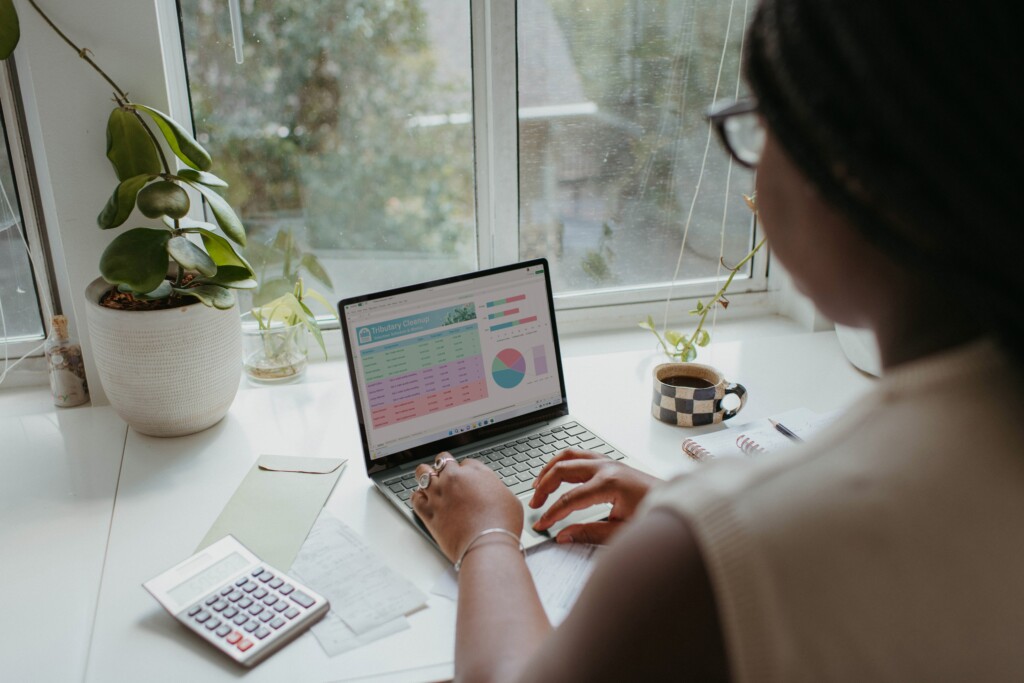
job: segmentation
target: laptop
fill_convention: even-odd
[[[439,452],[448,451],[459,460],[474,458],[489,466],[522,503],[526,514],[522,542],[527,548],[543,543],[571,524],[606,518],[611,506],[603,505],[576,512],[544,534],[531,528],[546,508],[573,485],[563,484],[540,511],[529,508],[533,481],[545,463],[564,448],[573,447],[601,452],[616,460],[629,459],[570,414],[561,364],[548,263],[543,258],[399,288],[345,299],[338,303],[366,470],[377,489],[433,543],[433,539],[413,511],[410,498],[417,485],[413,473],[420,463],[432,463]]]

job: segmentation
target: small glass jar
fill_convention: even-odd
[[[81,349],[79,344],[69,335],[67,319],[62,315],[52,316],[50,331],[44,346],[54,404],[60,407],[68,407],[80,405],[90,400]]]
[[[252,382],[267,384],[287,383],[298,380],[305,372],[308,362],[308,348],[306,330],[302,324],[286,325],[278,321],[271,323],[269,327],[262,328],[251,314],[247,313],[242,316],[243,366],[246,374]]]

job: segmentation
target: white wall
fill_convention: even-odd
[[[119,230],[100,231],[95,220],[118,181],[106,157],[105,127],[112,106],[110,86],[42,21],[27,1],[16,0],[23,38],[14,53],[26,109],[28,132],[35,156],[44,214],[50,236],[60,292],[66,314],[82,344],[94,404],[107,404],[89,348],[84,297],[85,286],[97,277],[100,253]],[[95,60],[132,98],[168,112],[169,108],[158,27],[156,0],[37,0],[39,5],[73,42],[92,51]]]

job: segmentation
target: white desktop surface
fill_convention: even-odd
[[[427,593],[448,564],[370,486],[365,474],[347,371],[342,362],[313,364],[303,382],[274,388],[243,385],[226,419],[200,434],[173,439],[148,438],[128,429],[119,481],[120,447],[108,433],[125,433],[125,426],[107,409],[88,409],[97,419],[63,419],[77,411],[56,411],[65,443],[88,444],[84,451],[63,446],[65,467],[106,492],[107,518],[101,509],[79,516],[78,509],[103,508],[75,499],[53,508],[52,520],[67,517],[69,526],[89,525],[90,534],[50,531],[54,547],[31,536],[40,515],[8,510],[8,495],[32,497],[0,478],[3,547],[22,548],[26,558],[13,565],[26,594],[44,594],[49,581],[61,581],[81,612],[74,624],[75,657],[60,662],[44,644],[24,651],[0,649],[0,679],[19,680],[6,674],[13,660],[14,672],[33,671],[38,680],[86,680],[204,681],[213,679],[418,681],[450,678],[454,639],[455,604],[432,594],[427,608],[408,617],[413,628],[330,659],[308,632],[250,672],[239,668],[185,630],[150,597],[140,585],[194,552],[198,544],[259,454],[348,457],[349,463],[325,507],[351,527],[395,569]],[[669,476],[695,466],[679,450],[682,439],[710,429],[686,430],[661,423],[650,416],[651,370],[665,359],[651,349],[578,355],[563,341],[563,358],[571,413],[657,475]],[[842,408],[867,389],[871,383],[847,363],[832,332],[715,343],[699,359],[720,368],[729,380],[745,384],[750,400],[736,420],[743,421],[802,407],[822,412]],[[39,492],[62,495],[67,480],[53,474],[38,483]],[[55,421],[53,410],[24,418],[1,418],[5,433],[25,420]],[[94,605],[96,614],[87,661],[82,651],[88,640],[84,627]],[[0,617],[5,634],[19,627],[8,614]],[[30,573],[30,559],[52,567],[48,572]],[[71,461],[104,463],[90,466],[88,478]],[[40,636],[22,631],[15,640],[27,644]],[[31,598],[15,596],[16,604],[28,613]],[[3,449],[2,461],[23,460]],[[117,503],[109,510],[115,483]],[[15,465],[38,473],[36,465]],[[5,577],[10,561],[2,560]]]
[[[243,386],[225,420],[202,433],[174,439],[147,437],[130,430],[99,602],[93,646],[86,677],[88,681],[134,680],[159,681],[205,680],[240,676],[256,681],[356,679],[436,664],[444,665],[438,677],[450,676],[453,645],[454,602],[432,595],[428,608],[409,617],[413,628],[351,652],[329,659],[309,632],[251,671],[244,671],[182,628],[140,585],[192,554],[259,454],[347,457],[349,461],[326,507],[358,533],[391,565],[428,594],[445,561],[372,489],[365,474],[346,368],[341,362],[315,365],[302,383],[273,387]]]
[[[55,409],[49,401],[49,390],[35,394],[19,389],[17,402],[5,404],[0,419],[0,583],[4,597],[0,611],[0,681],[79,681],[85,668],[127,426],[108,408]]]

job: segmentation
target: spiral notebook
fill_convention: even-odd
[[[770,423],[771,418],[782,424],[802,439],[807,440],[835,419],[837,413],[821,414],[804,408],[789,411],[766,418],[728,427],[722,430],[704,435],[685,439],[682,443],[682,451],[697,462],[723,457],[748,457],[792,447],[794,443],[780,432]]]

